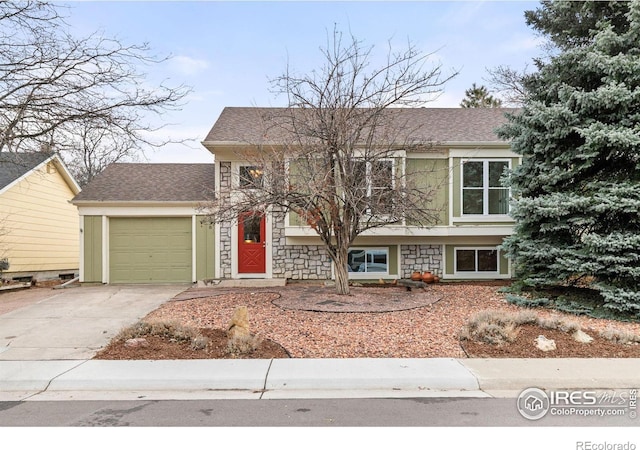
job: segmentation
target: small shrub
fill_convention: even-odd
[[[540,318],[535,312],[528,310],[520,311],[516,313],[512,313],[492,310],[486,310],[475,314],[468,320],[467,324],[460,333],[460,339],[465,340],[473,340],[494,345],[499,345],[512,342],[516,339],[518,332],[517,328],[522,325],[531,324],[539,326],[546,329],[560,330],[567,333],[572,333],[581,329],[580,325],[574,321],[567,321],[557,317],[547,318]]]
[[[601,337],[615,343],[625,344],[629,344],[640,343],[640,336],[628,331],[617,330],[609,328],[599,333]]]
[[[470,318],[467,324],[463,329],[460,335],[460,339],[473,340],[494,345],[499,345],[514,341],[517,336],[516,321],[516,315],[494,310],[486,310],[478,313]],[[521,316],[521,319],[528,320],[528,317]]]
[[[156,336],[167,338],[175,342],[191,342],[198,334],[194,328],[186,326],[176,322],[151,322],[151,330],[150,334]]]
[[[262,341],[262,340],[259,336],[248,334],[250,335],[237,335],[229,339],[227,345],[227,353],[234,355],[239,355],[250,354],[258,348]]]
[[[190,342],[195,339],[198,335],[197,331],[193,328],[182,325],[176,322],[150,322],[140,321],[133,325],[125,328],[119,332],[115,339],[120,340],[124,340],[148,336],[154,336],[166,338],[174,342]]]
[[[541,327],[547,329],[554,330],[558,330],[562,331],[566,333],[573,333],[582,329],[579,323],[575,321],[569,321],[562,319],[558,317],[551,317],[549,318],[538,318],[537,324]]]
[[[191,348],[194,350],[204,350],[208,345],[210,341],[210,340],[207,336],[197,335],[191,342]]]
[[[140,321],[132,325],[122,329],[115,337],[116,340],[124,341],[149,335],[151,330],[151,326],[149,323]]]
[[[513,320],[517,325],[532,324],[537,324],[539,320],[539,316],[533,311],[529,310],[521,310],[514,316]]]
[[[514,324],[481,323],[474,331],[473,334],[475,340],[494,345],[501,345],[501,344],[513,342],[517,336],[517,331]]]

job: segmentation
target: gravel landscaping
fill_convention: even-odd
[[[506,302],[503,294],[498,291],[503,282],[470,283],[442,283],[430,286],[426,291],[416,290],[408,292],[400,288],[355,287],[345,303],[345,310],[341,312],[325,312],[288,309],[302,300],[306,303],[320,303],[335,306],[336,302],[332,289],[321,286],[290,285],[282,288],[225,290],[221,289],[188,290],[147,316],[144,320],[176,322],[196,328],[226,329],[236,307],[246,305],[252,332],[266,340],[281,344],[293,358],[415,357],[424,358],[447,357],[464,358],[468,356],[460,345],[459,334],[471,316],[480,311],[491,310],[514,312],[522,310]],[[543,310],[535,310],[542,317],[556,317],[579,323],[582,329],[596,337],[598,332],[613,328],[640,335],[640,324],[580,317]],[[390,308],[397,304],[399,292],[407,301],[416,304],[410,309],[383,312],[385,303]],[[591,357],[600,357],[598,341],[594,344],[580,344],[583,353],[586,345],[593,350],[588,353]],[[358,307],[362,310],[362,304],[369,304],[373,312],[348,312],[349,308]],[[518,344],[521,357],[526,356],[533,343]],[[510,357],[503,347],[495,356]],[[640,346],[633,344],[625,347],[637,353]],[[619,357],[636,355],[618,352]],[[567,350],[557,356],[572,355]],[[484,357],[493,356],[484,349]],[[626,346],[615,344],[621,349]]]

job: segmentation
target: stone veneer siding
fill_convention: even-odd
[[[285,228],[285,214],[280,210],[273,211],[273,232],[272,236],[273,270],[273,278],[283,278],[295,280],[327,280],[332,278],[331,260],[323,245],[286,245]]]
[[[415,271],[425,272],[423,271],[430,271],[439,276],[443,275],[442,254],[442,245],[400,245],[400,273],[403,278],[410,278],[412,273]]]
[[[229,222],[222,222],[220,225],[220,251],[219,251],[221,278],[232,278],[232,261],[231,257],[232,247],[231,236],[232,224]],[[230,199],[231,181],[231,162],[220,162],[220,193]]]

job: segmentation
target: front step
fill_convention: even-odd
[[[254,287],[256,288],[261,287],[281,287],[286,285],[286,279],[271,278],[273,279],[220,279],[204,280],[198,281],[197,286],[202,287],[236,288],[247,287],[247,288]]]

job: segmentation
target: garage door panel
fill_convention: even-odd
[[[111,218],[110,223],[110,282],[117,283],[180,282],[190,282],[192,277],[192,247],[191,218]]]

